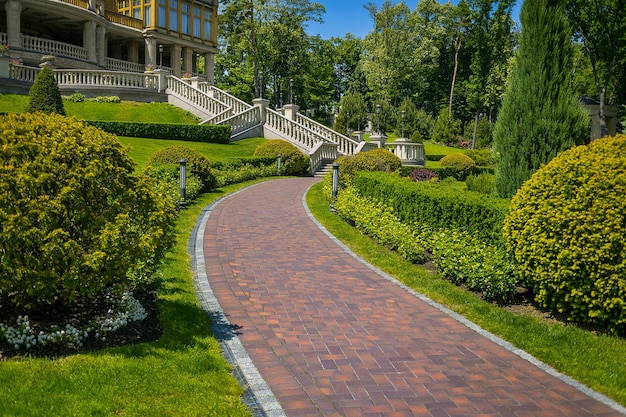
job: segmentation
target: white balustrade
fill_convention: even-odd
[[[224,120],[223,124],[231,125],[231,136],[234,136],[260,124],[260,112],[259,108],[255,107],[251,107],[251,108],[242,113],[237,114],[225,120]]]
[[[412,143],[405,139],[398,139],[394,142],[386,144],[386,148],[396,155],[402,161],[403,165],[425,165],[425,156],[423,144],[419,143]]]
[[[34,68],[21,65],[10,64],[10,78],[19,81],[31,83],[34,83],[36,77],[40,70],[39,68]]]
[[[156,89],[158,83],[155,75],[129,72],[120,72],[85,70],[76,70],[59,69],[54,70],[55,80],[59,86],[77,86],[104,87],[144,88]]]
[[[51,55],[69,57],[78,59],[87,60],[87,49],[74,45],[36,37],[32,37],[27,35],[23,35],[21,45],[23,49]]]
[[[167,93],[175,95],[209,114],[220,114],[226,111],[230,111],[229,106],[222,102],[212,97],[208,94],[173,76],[167,76]]]
[[[267,108],[266,111],[266,118],[265,122],[268,127],[288,137],[303,148],[308,150],[310,152],[320,142],[332,142],[332,140],[317,132],[290,119],[271,109]]]
[[[354,154],[359,142],[339,133],[334,130],[307,117],[299,113],[297,113],[295,121],[300,124],[324,137],[328,141],[339,144],[339,152],[345,155],[350,154]]]
[[[200,90],[213,97],[221,102],[225,104],[232,109],[232,113],[235,114],[241,113],[246,111],[253,107],[253,106],[220,89],[206,82],[204,83],[200,83],[198,87]]]
[[[106,65],[108,69],[116,71],[130,72],[143,73],[145,70],[145,65],[143,64],[126,61],[121,60],[107,57],[106,61]]]
[[[325,142],[318,142],[313,148],[311,152],[309,152],[311,168],[311,172],[316,172],[318,168],[324,164],[335,160],[338,156],[338,144]]]

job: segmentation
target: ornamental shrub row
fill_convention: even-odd
[[[231,126],[213,125],[169,124],[130,122],[108,121],[88,121],[89,124],[105,131],[119,136],[149,138],[156,139],[165,139],[224,144],[230,143]]]
[[[261,157],[268,157],[276,159],[278,155],[281,155],[281,174],[286,175],[300,176],[309,173],[310,167],[310,158],[299,150],[296,146],[284,140],[276,139],[272,139],[264,142],[256,148],[254,156]]]
[[[333,206],[338,214],[361,231],[394,250],[407,260],[414,263],[425,263],[425,246],[419,235],[408,226],[400,222],[394,214],[393,209],[376,199],[359,196],[353,187],[348,187],[339,193]]]
[[[393,208],[397,217],[405,224],[424,224],[434,230],[443,229],[453,229],[464,230],[472,234],[476,234],[488,242],[498,244],[502,242],[502,227],[504,219],[508,211],[508,200],[471,192],[460,194],[458,191],[426,182],[412,182],[408,179],[377,172],[357,172],[353,178],[353,183],[359,194],[384,201]]]
[[[414,170],[427,169],[431,170],[437,173],[437,174],[441,180],[451,177],[459,181],[465,181],[469,175],[479,175],[483,173],[487,173],[494,174],[494,168],[488,167],[473,166],[465,169],[460,169],[450,166],[442,167],[444,166],[422,167],[416,167],[404,166],[399,170],[400,176],[409,177]],[[418,176],[420,174],[414,174]]]

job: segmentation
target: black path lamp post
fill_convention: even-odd
[[[402,133],[401,137],[404,138],[404,127],[406,111],[404,110],[401,111],[402,129]]]
[[[183,204],[186,199],[186,169],[187,159],[183,158],[179,160],[180,168],[180,197],[181,201]]]
[[[377,131],[380,136],[380,118],[381,108],[380,104],[377,104],[376,106],[376,110],[378,117],[378,126]]]
[[[339,180],[339,171],[338,173],[339,168],[339,164],[337,163],[333,163],[332,168],[333,166],[332,183],[332,195],[333,201],[337,196],[338,192]]]
[[[159,69],[163,68],[162,67],[162,61],[163,49],[163,45],[161,44],[160,43],[158,47],[159,51],[159,56],[160,54],[159,61]]]

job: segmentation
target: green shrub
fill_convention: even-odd
[[[183,158],[187,160],[187,172],[192,175],[196,175],[202,183],[201,191],[208,191],[216,188],[216,178],[209,161],[206,157],[199,152],[181,145],[174,145],[155,152],[149,157],[148,165],[173,164],[179,165],[179,161]]]
[[[522,275],[534,287],[537,301],[543,306],[565,314],[573,321],[600,324],[620,334],[626,334],[626,197],[626,135],[597,140],[586,146],[579,146],[561,153],[533,174],[512,199],[511,210],[504,223],[504,235],[507,247],[519,264]]]
[[[92,101],[103,103],[121,103],[121,101],[120,97],[116,96],[99,96],[92,100]]]
[[[407,178],[376,172],[359,172],[354,175],[352,182],[360,195],[384,201],[393,208],[396,216],[405,224],[412,224],[417,223],[426,225],[433,230],[446,229],[455,229],[464,230],[472,234],[476,234],[486,241],[498,244],[502,242],[502,225],[508,210],[508,200],[471,193],[460,192],[456,187],[444,187],[428,182],[412,182]]]
[[[478,175],[470,174],[466,179],[466,186],[468,190],[475,191],[484,194],[491,194],[494,192],[495,180],[495,175],[487,173],[483,173]]]
[[[61,95],[57,84],[54,78],[54,74],[50,68],[44,67],[37,75],[34,83],[29,92],[29,102],[25,110],[26,113],[42,112],[47,114],[54,113],[65,115],[65,111]]]
[[[88,121],[88,123],[105,131],[120,136],[188,141],[227,144],[230,142],[231,126],[180,124],[164,123],[166,124],[152,123],[129,122],[107,121]]]
[[[277,175],[277,166],[274,164],[257,166],[250,164],[245,164],[236,166],[232,165],[223,167],[216,171],[217,186],[222,187],[228,185],[261,178],[269,177]]]
[[[63,98],[65,99],[72,102],[84,102],[86,97],[85,96],[84,94],[77,92],[72,94],[69,96]]]
[[[180,201],[180,183],[179,164],[154,163],[156,164],[146,166],[145,173],[155,179],[163,186],[168,197],[173,201]],[[186,200],[193,200],[199,195],[203,187],[203,183],[199,176],[192,173],[188,173],[186,179],[186,185],[185,194]]]
[[[307,175],[310,170],[310,158],[299,150],[296,146],[286,141],[278,139],[268,140],[257,147],[254,154],[256,156],[264,156],[277,158],[278,155],[281,155],[281,173],[284,175],[291,175],[296,176]]]
[[[465,170],[472,167],[476,165],[475,161],[470,157],[462,153],[452,153],[448,155],[439,160],[439,166],[449,167],[453,167],[460,170]]]
[[[381,160],[386,172],[395,172],[399,170],[402,165],[401,159],[390,151],[384,148],[378,148],[365,152],[364,155],[369,158],[373,157]]]
[[[433,256],[433,262],[437,267],[438,272],[451,281],[457,284],[465,284],[470,290],[482,292],[484,298],[489,301],[496,301],[502,303],[508,302],[515,296],[520,280],[515,264],[507,254],[502,246],[488,244],[475,234],[471,234],[462,230],[448,229],[433,234],[430,239],[430,246]]]
[[[406,225],[400,222],[394,215],[393,210],[382,202],[374,199],[359,196],[352,187],[348,187],[339,193],[333,206],[337,213],[360,230],[396,251],[407,260],[414,263],[424,263],[425,257],[424,244],[419,235]]]
[[[477,166],[489,167],[493,167],[497,163],[495,155],[492,150],[488,149],[466,149],[463,153],[468,156],[474,161]]]
[[[0,117],[0,200],[0,305],[29,309],[43,308],[56,302],[70,305],[82,297],[92,297],[115,284],[134,285],[133,277],[144,277],[152,272],[172,242],[170,233],[175,215],[175,207],[151,177],[134,174],[134,165],[115,137],[76,120],[53,114],[26,114]]]

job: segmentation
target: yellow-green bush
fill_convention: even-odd
[[[401,167],[401,160],[387,149],[378,148],[373,150],[359,153],[355,155],[348,155],[339,157],[336,162],[339,164],[339,188],[342,189],[347,187],[351,184],[354,173],[361,171],[374,171],[393,172],[398,171]]]
[[[10,305],[24,309],[34,309],[59,302],[68,305],[83,297],[92,297],[115,283],[132,286],[138,276],[147,276],[163,256],[172,241],[170,232],[175,215],[175,207],[151,177],[134,174],[134,164],[115,137],[75,119],[53,114],[34,113],[0,117],[0,277],[0,304],[4,308]]]
[[[385,169],[389,172],[393,172],[397,171],[401,168],[402,164],[400,158],[398,157],[390,151],[384,148],[378,148],[366,152],[363,154],[367,157],[372,157],[379,158],[383,163]]]
[[[544,306],[565,314],[573,321],[605,325],[614,332],[624,334],[626,328],[626,134],[598,140],[587,146],[579,146],[563,152],[533,174],[512,199],[511,210],[505,221],[504,234],[508,249],[518,262],[522,274],[535,291],[537,301]]]
[[[175,164],[173,177],[178,176],[178,171],[179,161],[183,158],[187,160],[187,168],[189,173],[198,177],[202,183],[201,190],[206,191],[214,189],[216,185],[216,178],[209,161],[207,157],[197,151],[181,145],[173,145],[155,152],[149,157],[148,165],[171,164]]]
[[[439,161],[439,165],[453,167],[462,170],[467,169],[476,165],[472,158],[462,153],[452,153],[444,157]]]
[[[305,175],[310,171],[310,158],[299,150],[296,146],[286,141],[278,139],[273,139],[263,143],[256,148],[254,155],[259,156],[278,157],[276,156],[281,155],[281,174],[286,175],[292,175],[296,176]]]

